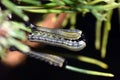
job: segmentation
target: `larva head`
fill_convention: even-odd
[[[82,31],[80,31],[76,30],[78,31],[77,35],[79,35],[79,37],[75,39],[75,38],[71,40],[67,39],[64,41],[64,44],[66,45],[63,45],[64,47],[70,50],[75,51],[79,51],[85,48],[86,46],[86,42],[85,37]]]

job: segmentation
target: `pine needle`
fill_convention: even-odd
[[[115,76],[111,73],[102,72],[91,70],[83,69],[75,67],[74,66],[66,65],[65,68],[69,70],[81,73],[91,75],[100,76],[109,77],[113,77]]]

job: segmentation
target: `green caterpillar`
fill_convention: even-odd
[[[79,51],[86,47],[86,43],[84,37],[83,39],[83,34],[81,30],[76,29],[72,30],[68,29],[53,29],[40,27],[36,27],[37,30],[33,31],[32,33],[28,35],[28,38],[30,41],[41,42],[54,46],[61,47],[74,51]]]

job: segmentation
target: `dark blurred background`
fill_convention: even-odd
[[[88,14],[84,17],[82,17],[80,13],[77,17],[77,28],[83,30],[83,33],[84,31],[87,42],[87,47],[83,50],[79,52],[72,52],[62,48],[60,48],[48,46],[45,47],[40,49],[41,48],[34,49],[32,50],[42,51],[49,50],[61,53],[74,55],[78,54],[92,57],[100,60],[105,62],[109,65],[109,69],[105,70],[100,68],[97,66],[90,64],[81,62],[74,59],[66,58],[66,59],[68,62],[68,64],[74,66],[86,69],[96,70],[99,71],[110,72],[116,75],[115,76],[114,78],[103,77],[97,76],[93,76],[79,73],[67,70],[66,69],[52,66],[46,63],[30,57],[27,57],[27,60],[23,63],[16,67],[12,68],[11,68],[0,63],[0,80],[120,80],[119,76],[120,72],[120,65],[119,60],[120,62],[120,55],[119,57],[120,51],[120,43],[120,26],[118,20],[118,13],[116,8],[114,11],[114,13],[112,19],[112,28],[110,32],[109,37],[107,51],[107,55],[105,59],[102,59],[100,56],[100,51],[97,51],[94,46],[95,34],[95,19],[93,15],[92,14]],[[31,22],[33,22],[37,19],[35,18],[39,15],[31,14],[29,14],[34,16],[32,17],[31,18]],[[69,27],[69,23],[67,27],[68,29]]]

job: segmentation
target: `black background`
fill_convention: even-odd
[[[65,49],[48,46],[47,46],[44,48],[40,49],[38,48],[37,50],[43,51],[46,49],[53,51],[56,51],[60,53],[75,55],[78,54],[88,56],[99,59],[100,60],[105,62],[109,65],[109,69],[106,70],[102,69],[99,67],[91,64],[80,62],[74,59],[66,58],[68,60],[68,64],[71,65],[82,68],[86,69],[90,69],[99,71],[110,72],[116,75],[115,76],[114,78],[103,77],[97,76],[93,76],[79,73],[67,70],[63,68],[60,68],[52,66],[44,62],[37,60],[33,58],[28,57],[26,61],[22,64],[14,68],[10,68],[5,66],[2,64],[0,64],[0,80],[120,80],[119,78],[120,70],[120,65],[119,60],[120,62],[120,55],[119,57],[120,51],[119,52],[120,48],[119,44],[120,40],[120,29],[118,19],[118,15],[117,8],[114,12],[112,19],[112,28],[110,32],[109,37],[107,51],[107,55],[105,59],[102,59],[100,56],[100,52],[96,50],[95,49],[94,45],[95,35],[95,17],[90,14],[88,14],[84,17],[82,17],[80,13],[77,17],[77,28],[82,29],[85,34],[87,42],[87,47],[83,50],[79,52],[72,52]],[[31,14],[35,17],[31,17],[32,22],[35,22],[32,20],[36,20],[36,18],[35,14]],[[69,28],[69,25],[68,26]]]

